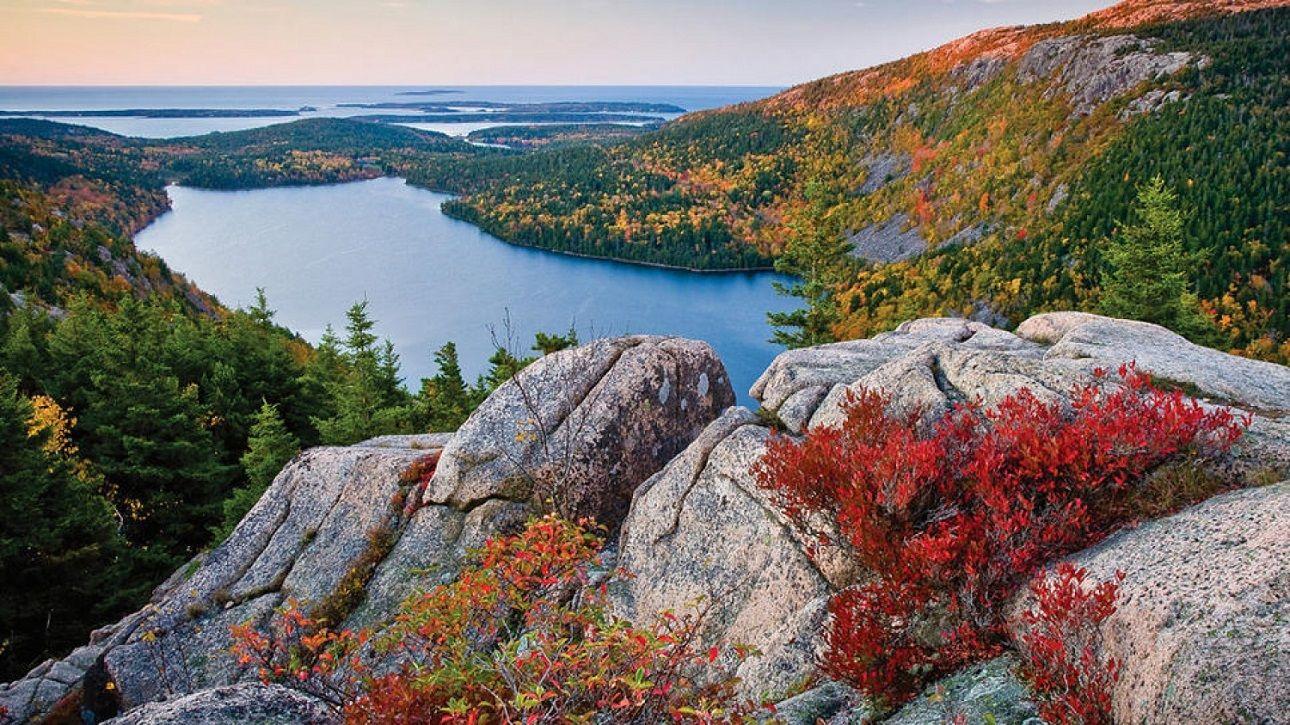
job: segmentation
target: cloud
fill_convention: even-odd
[[[192,23],[201,21],[203,17],[200,13],[186,13],[102,10],[78,8],[41,8],[38,12],[74,17],[96,19],[147,20]]]

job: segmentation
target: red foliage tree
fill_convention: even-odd
[[[1208,411],[1180,393],[1161,391],[1130,366],[1121,369],[1118,385],[1100,372],[1096,383],[1074,389],[1069,405],[1045,402],[1024,389],[987,412],[976,406],[960,406],[925,435],[918,432],[915,415],[901,418],[886,414],[887,400],[873,391],[852,395],[841,427],[810,430],[803,439],[775,438],[754,471],[761,485],[772,491],[788,515],[806,530],[820,514],[836,519],[836,534],[826,543],[848,547],[873,577],[836,595],[829,604],[832,617],[823,671],[890,705],[906,700],[933,678],[998,652],[1004,640],[998,608],[1046,563],[1091,544],[1125,522],[1135,482],[1160,465],[1188,456],[1207,456],[1226,449],[1242,434],[1243,425],[1224,409]]]

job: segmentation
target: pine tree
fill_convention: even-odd
[[[477,405],[479,399],[466,384],[461,369],[455,343],[448,342],[436,352],[434,357],[438,372],[431,378],[423,379],[420,391],[414,403],[418,429],[436,432],[448,432],[457,430]]]
[[[343,369],[327,386],[334,403],[334,412],[330,417],[312,419],[322,441],[334,445],[349,445],[374,436],[410,431],[411,411],[399,377],[398,357],[388,341],[378,347],[378,338],[372,331],[376,325],[367,313],[367,301],[353,304],[347,314],[346,336],[340,353]]]
[[[96,479],[79,468],[60,439],[66,432],[35,424],[32,404],[18,392],[14,378],[0,371],[0,582],[0,680],[14,679],[44,657],[63,654],[66,649],[82,641],[91,628],[102,623],[104,590],[115,586],[110,573],[123,548],[111,507],[95,490]]]
[[[1102,281],[1101,312],[1111,316],[1146,321],[1164,326],[1193,338],[1205,336],[1210,327],[1200,310],[1196,296],[1191,291],[1191,270],[1196,262],[1195,256],[1187,252],[1184,243],[1184,219],[1175,193],[1158,176],[1140,188],[1133,223],[1123,225],[1109,241],[1103,254],[1107,268]]]
[[[773,283],[775,290],[780,294],[802,300],[805,306],[789,312],[772,312],[767,315],[769,323],[775,328],[771,341],[792,349],[837,341],[832,327],[841,319],[834,296],[835,288],[844,275],[850,245],[840,234],[829,231],[811,231],[797,237],[775,263],[776,272],[796,276],[799,280],[791,284]]]
[[[288,430],[281,417],[276,405],[264,402],[255,416],[248,441],[248,449],[240,458],[241,465],[248,481],[247,485],[238,488],[223,504],[223,520],[221,525],[213,531],[216,540],[221,541],[227,537],[250,509],[255,505],[280,471],[300,450],[300,440]]]

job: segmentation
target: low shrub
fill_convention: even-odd
[[[1087,572],[1068,563],[1061,563],[1053,576],[1040,576],[1029,585],[1035,603],[1022,616],[1025,631],[1018,646],[1022,657],[1021,674],[1036,695],[1041,716],[1049,725],[1111,725],[1111,691],[1119,677],[1121,662],[1104,654],[1099,627],[1116,609],[1115,602],[1125,573],[1117,572],[1115,579],[1086,587]]]
[[[530,522],[519,535],[490,540],[455,581],[407,599],[394,621],[376,630],[335,631],[303,614],[299,606],[289,602],[266,632],[249,625],[234,627],[235,652],[242,664],[256,667],[264,682],[279,682],[317,696],[342,711],[350,723],[589,722],[740,721],[753,709],[735,698],[732,670],[746,653],[738,647],[727,651],[699,646],[699,619],[664,613],[655,627],[637,628],[608,614],[603,584],[591,586],[590,573],[601,567],[602,540],[582,527],[550,516]]]
[[[791,519],[808,531],[821,515],[834,519],[836,534],[820,533],[825,543],[849,549],[872,577],[835,595],[829,606],[832,619],[822,666],[825,674],[850,683],[880,703],[895,705],[908,699],[934,678],[999,652],[1005,640],[999,609],[1047,563],[1087,546],[1124,524],[1136,512],[1134,483],[1163,464],[1211,456],[1232,446],[1247,424],[1223,409],[1207,410],[1178,391],[1161,391],[1129,365],[1113,380],[1100,371],[1096,382],[1073,390],[1069,405],[1043,401],[1024,389],[988,411],[972,405],[959,406],[925,434],[917,430],[918,413],[903,418],[887,414],[887,399],[873,391],[854,394],[846,405],[846,418],[839,427],[810,430],[802,439],[776,436],[754,471],[760,485],[771,491]],[[1212,493],[1212,487],[1199,487],[1196,495]]]

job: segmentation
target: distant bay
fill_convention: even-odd
[[[477,100],[496,108],[511,104],[624,104],[677,108],[694,111],[767,97],[780,89],[771,87],[631,86],[279,86],[222,87],[0,86],[0,111],[38,110],[49,119],[99,128],[127,136],[165,138],[241,130],[304,118],[373,115],[373,108],[381,108],[381,116],[408,115],[408,125],[458,136],[483,128],[515,122],[503,120],[424,118],[410,97],[421,96],[433,99],[425,104],[443,103],[457,98]],[[680,114],[676,112],[651,114],[670,120]],[[94,110],[111,111],[111,115],[83,115]],[[188,115],[184,112],[204,111],[199,115]]]

